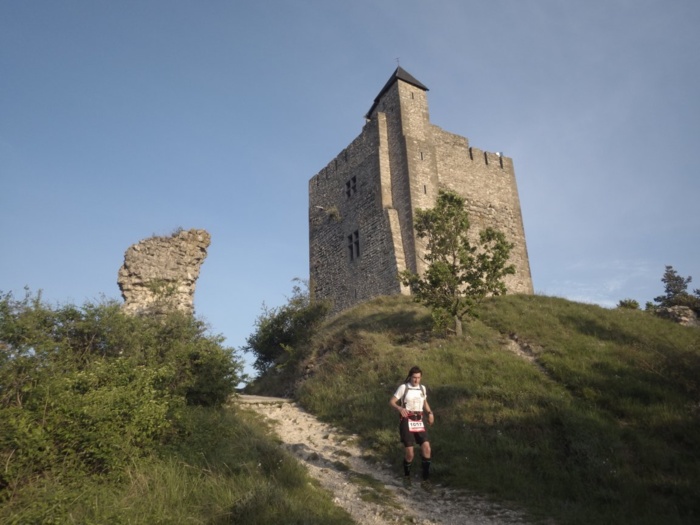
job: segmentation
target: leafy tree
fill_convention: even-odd
[[[292,295],[284,305],[274,308],[270,308],[263,304],[263,311],[255,321],[255,332],[248,337],[243,350],[255,355],[256,359],[253,365],[255,369],[262,373],[270,369],[276,361],[283,357],[290,357],[301,350],[301,347],[307,344],[314,332],[328,313],[330,307],[326,302],[312,301],[307,283],[294,279],[298,284],[294,285]]]
[[[407,270],[403,271],[400,276],[402,283],[410,287],[416,301],[424,303],[432,309],[436,327],[445,329],[453,319],[456,335],[462,335],[462,321],[465,317],[474,316],[480,302],[487,296],[505,294],[506,288],[502,278],[515,272],[515,266],[507,264],[513,245],[507,241],[504,234],[490,227],[480,232],[478,242],[473,244],[468,235],[470,224],[463,197],[451,191],[440,191],[435,207],[431,209],[417,210],[414,225],[418,238],[426,240],[426,250],[425,261],[428,267],[422,276]]]
[[[693,309],[696,313],[700,313],[700,290],[694,290],[694,296],[687,292],[688,285],[692,282],[692,276],[684,277],[678,274],[676,270],[671,266],[667,265],[663,276],[661,280],[665,285],[665,294],[654,298],[654,301],[662,307],[685,306]]]

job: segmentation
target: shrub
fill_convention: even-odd
[[[627,309],[638,310],[640,306],[638,301],[637,301],[633,299],[623,299],[618,302],[617,308],[623,309]]]
[[[307,286],[304,290],[300,285],[295,285],[291,297],[285,305],[277,308],[269,308],[263,305],[263,312],[255,321],[255,332],[247,338],[246,345],[243,349],[255,355],[254,368],[260,372],[264,372],[271,368],[275,361],[284,356],[291,357],[305,345],[326,315],[329,310],[328,304],[324,302],[312,301]]]
[[[0,460],[5,468],[0,473],[0,500],[48,471],[60,476],[118,475],[132,458],[150,453],[155,446],[166,441],[171,434],[179,412],[185,404],[219,407],[229,396],[238,382],[241,366],[231,349],[222,346],[223,337],[208,335],[203,322],[181,313],[158,318],[132,317],[122,313],[118,304],[111,301],[77,307],[73,305],[50,307],[43,303],[40,294],[33,295],[28,291],[23,299],[15,300],[11,294],[0,294]]]

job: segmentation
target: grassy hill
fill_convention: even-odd
[[[700,523],[700,331],[657,318],[640,311],[607,309],[544,296],[505,296],[488,301],[480,318],[465,326],[465,339],[440,338],[430,332],[430,312],[402,297],[382,298],[348,311],[323,326],[308,351],[259,379],[250,389],[253,393],[279,394],[292,391],[301,404],[322,419],[356,432],[378,458],[392,462],[400,475],[401,449],[398,439],[396,414],[388,407],[388,400],[413,364],[421,367],[436,420],[431,433],[435,482],[475,490],[528,509],[536,517],[551,517],[561,524],[671,524]]]

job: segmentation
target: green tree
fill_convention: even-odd
[[[470,224],[463,197],[451,191],[440,191],[434,209],[417,210],[414,225],[418,238],[426,241],[425,261],[428,269],[421,276],[405,269],[400,276],[402,283],[410,287],[416,301],[424,303],[432,309],[436,327],[445,329],[454,320],[455,332],[458,336],[462,334],[462,322],[465,317],[475,316],[478,306],[486,296],[503,294],[507,291],[503,280],[505,276],[515,273],[515,268],[508,261],[513,244],[508,242],[504,234],[490,227],[480,232],[478,242],[473,244],[468,235]]]
[[[685,277],[681,276],[672,266],[667,265],[663,276],[661,280],[665,285],[665,294],[655,297],[654,301],[662,307],[685,306],[693,309],[696,313],[700,313],[700,290],[694,290],[694,296],[687,292],[688,285],[693,281],[691,276]]]
[[[262,312],[255,321],[255,332],[248,337],[243,350],[253,354],[256,358],[253,367],[260,372],[264,373],[284,357],[288,359],[300,351],[303,346],[307,344],[316,329],[329,311],[329,304],[319,301],[312,301],[307,284],[296,278],[298,284],[294,285],[292,295],[285,304],[279,307],[270,308],[263,304]]]

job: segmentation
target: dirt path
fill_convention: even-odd
[[[405,489],[400,475],[387,467],[367,460],[353,437],[319,421],[288,399],[240,395],[234,402],[257,412],[272,420],[283,445],[306,466],[311,476],[318,480],[323,487],[334,495],[334,502],[346,510],[359,525],[382,525],[400,522],[421,524],[466,525],[526,524],[524,517],[516,512],[498,506],[482,498],[465,492],[444,488],[437,485],[430,494],[422,489],[418,478],[414,479],[411,487]]]

